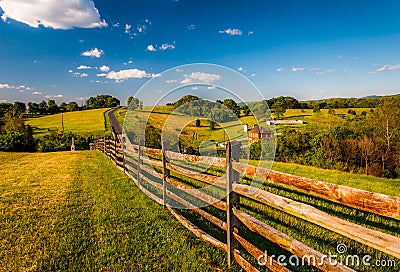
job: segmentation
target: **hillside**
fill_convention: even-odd
[[[0,271],[133,271],[216,271],[227,271],[226,258],[223,253],[198,239],[181,225],[165,209],[154,202],[143,193],[103,155],[97,152],[80,152],[32,153],[0,153],[1,168],[0,195]]]
[[[102,109],[97,109],[81,111],[69,112],[45,116],[34,118],[28,118],[26,123],[32,126],[36,135],[40,135],[49,131],[50,130],[57,130],[62,131],[62,118],[64,125],[64,130],[83,135],[91,135],[95,137],[99,137],[109,133],[109,124],[108,117],[106,112],[110,109],[104,108]]]

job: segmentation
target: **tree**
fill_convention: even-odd
[[[240,117],[240,108],[234,100],[230,99],[226,99],[223,101],[223,105],[230,109],[237,117]]]
[[[46,101],[42,100],[38,105],[38,112],[41,114],[45,114],[47,113],[47,109],[48,107]]]
[[[283,118],[286,111],[286,109],[283,103],[278,101],[276,102],[272,105],[272,109],[277,119]]]
[[[365,174],[368,175],[368,170],[369,164],[371,160],[372,155],[375,153],[375,146],[373,141],[369,138],[365,136],[358,144],[361,154],[365,164]]]
[[[29,113],[31,114],[35,114],[39,113],[39,108],[37,103],[32,102],[28,102]]]
[[[25,112],[27,108],[26,109],[26,105],[25,103],[19,102],[18,101],[14,103],[13,108],[17,111],[24,113]]]
[[[62,113],[63,112],[67,111],[67,104],[64,102],[62,102],[59,107],[59,109]]]
[[[198,100],[200,99],[196,96],[190,95],[186,95],[184,96],[174,103],[174,107],[175,109],[192,101]]]
[[[244,115],[246,116],[250,114],[251,113],[250,109],[248,105],[242,105],[240,108]]]
[[[25,132],[25,127],[23,119],[23,113],[14,109],[7,111],[4,117],[4,119],[5,123],[4,128],[6,132]]]
[[[70,112],[74,111],[78,111],[79,109],[79,107],[77,103],[72,101],[73,102],[69,102],[66,108],[66,110]]]
[[[56,100],[48,100],[48,105],[47,109],[48,113],[53,114],[55,114],[59,112],[59,108],[55,101]]]

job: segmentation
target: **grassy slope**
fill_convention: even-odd
[[[143,194],[123,173],[118,170],[99,152],[81,152],[39,153],[35,154],[21,153],[0,153],[0,174],[2,178],[0,184],[0,271],[7,271],[133,271],[194,271],[227,270],[225,254],[198,239],[177,222],[170,213]]]
[[[105,123],[105,112],[110,109],[95,109],[91,110],[63,113],[64,119],[64,130],[84,135],[102,136],[109,131],[109,127],[105,127],[107,120],[107,118]],[[35,132],[39,134],[47,132],[49,130],[62,130],[62,114],[57,114],[53,115],[45,116],[37,118],[29,118],[26,123],[35,128]]]
[[[307,166],[291,163],[274,162],[272,169],[281,172],[292,174],[297,176],[306,177],[327,182],[348,186],[365,190],[389,195],[400,196],[400,179],[389,179],[360,174],[349,173],[336,170],[322,169],[317,167]]]

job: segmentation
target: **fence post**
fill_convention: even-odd
[[[163,172],[163,204],[164,206],[167,205],[167,192],[168,186],[167,188],[168,183],[167,179],[170,178],[170,171],[171,170],[167,169],[167,162],[168,164],[166,153],[166,149],[167,151],[169,147],[169,143],[167,141],[163,141],[162,144],[162,154]]]
[[[104,135],[103,140],[103,154],[107,155],[106,152],[106,138]]]
[[[232,209],[234,207],[238,209],[240,202],[239,194],[233,192],[233,183],[239,183],[239,173],[233,169],[232,161],[239,161],[240,149],[240,143],[235,141],[232,142],[228,141],[226,145],[226,163],[227,183],[226,188],[227,198],[227,236],[228,258],[228,263],[229,267],[233,262],[234,258],[234,251],[239,248],[239,243],[234,237],[233,232],[237,233],[239,228],[240,222],[234,215]]]
[[[123,163],[123,168],[125,174],[126,171],[126,164],[125,155],[126,143],[126,139],[124,135],[122,138],[122,147]]]
[[[141,167],[141,158],[143,154],[142,155],[142,150],[143,140],[141,139],[139,139],[138,146],[138,153],[137,170],[137,180],[138,184],[140,183]]]

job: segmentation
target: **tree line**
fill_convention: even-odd
[[[279,131],[277,139],[276,160],[279,161],[297,163],[325,168],[334,169],[345,171],[369,174],[382,177],[396,178],[400,177],[400,96],[394,96],[381,99],[376,109],[367,115],[363,114],[330,128],[326,124],[314,125],[310,125],[300,129],[290,128],[285,128]]]
[[[32,115],[39,115],[54,114],[64,112],[70,112],[90,109],[107,108],[120,106],[120,102],[117,98],[110,95],[97,95],[86,100],[85,105],[79,106],[77,102],[73,101],[69,102],[70,103],[63,102],[58,105],[55,100],[42,101],[38,103],[34,102],[23,103],[18,101],[14,103],[0,103],[0,119],[2,114],[11,109],[14,109],[20,112]]]

